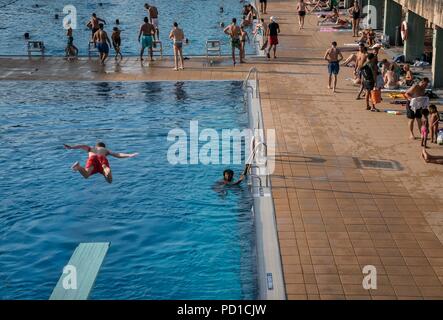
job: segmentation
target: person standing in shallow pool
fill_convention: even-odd
[[[112,156],[118,158],[130,158],[134,157],[138,155],[138,153],[133,153],[129,154],[123,153],[116,153],[108,150],[103,142],[98,142],[95,147],[91,147],[86,145],[76,145],[72,146],[64,144],[65,149],[80,149],[88,152],[88,159],[84,168],[81,166],[78,161],[73,164],[71,168],[72,170],[77,171],[86,179],[95,174],[99,173],[103,175],[108,183],[112,183],[112,173],[107,156]]]
[[[178,27],[178,23],[174,21],[173,28],[170,33],[169,37],[172,41],[173,39],[174,59],[174,69],[176,72],[179,68],[178,65],[178,61],[180,58],[181,65],[180,69],[184,69],[184,61],[182,49],[183,49],[183,42],[185,38],[183,30]]]
[[[142,48],[141,49],[140,56],[140,60],[143,61],[143,56],[145,48],[148,48],[151,61],[153,61],[153,36],[155,32],[155,28],[151,23],[150,25],[149,20],[146,16],[144,19],[144,24],[141,25],[138,37],[138,41],[140,42],[141,41]]]
[[[240,52],[240,62],[243,63],[242,57],[241,54],[241,45],[240,36],[241,32],[240,27],[236,24],[237,22],[236,18],[233,18],[231,24],[224,29],[224,33],[230,36],[231,40],[232,53],[232,57],[234,66],[236,65],[235,51],[237,48]]]
[[[104,30],[104,26],[101,22],[99,25],[99,30],[94,34],[93,39],[94,44],[97,48],[99,52],[101,64],[104,65],[107,58],[109,54],[109,49],[113,47],[112,46],[111,42],[107,34]]]

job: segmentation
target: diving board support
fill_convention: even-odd
[[[102,242],[100,243],[80,243],[75,250],[70,259],[67,265],[63,268],[63,272],[49,299],[52,300],[87,300],[94,285],[96,278],[101,267],[110,245],[110,242]]]
[[[152,50],[153,54],[158,53],[159,53],[161,58],[163,58],[163,50],[162,41],[158,40],[154,40]]]
[[[206,57],[208,64],[209,62],[210,57],[216,56],[221,57],[221,44],[220,40],[216,40],[210,39],[206,41],[205,50],[206,48]]]
[[[96,47],[96,45],[93,41],[89,41],[88,46],[88,55],[89,59],[92,55],[98,55],[98,51]]]

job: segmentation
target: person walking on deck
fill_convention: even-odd
[[[426,95],[426,90],[429,84],[429,79],[426,77],[420,81],[420,83],[413,86],[408,90],[406,91],[405,96],[408,101],[406,107],[408,122],[410,133],[410,139],[415,139],[414,130],[414,119],[417,123],[418,129],[420,130],[422,123],[422,113],[423,109],[427,109],[429,104],[429,99]]]
[[[109,49],[113,47],[112,46],[111,42],[107,34],[104,30],[104,26],[101,22],[99,25],[99,30],[94,34],[93,39],[94,44],[97,48],[99,52],[101,64],[104,65],[107,58],[109,54]]]
[[[115,61],[116,59],[117,61],[119,54],[122,61],[123,57],[121,53],[121,31],[118,27],[114,27],[113,30],[113,32],[111,36],[113,47],[114,45],[115,55]]]
[[[333,41],[335,42],[332,42],[332,47],[327,50],[325,54],[324,59],[328,61],[328,70],[329,76],[328,89],[333,89],[334,94],[336,92],[337,80],[340,68],[340,60],[341,62],[343,60],[343,56],[341,52],[337,47],[337,42]],[[332,84],[332,79],[334,79],[333,83]]]
[[[269,46],[267,54],[267,58],[270,59],[270,53],[272,48],[273,50],[273,56],[275,60],[277,58],[276,54],[277,48],[278,43],[279,45],[278,36],[280,32],[279,24],[276,22],[276,18],[274,17],[270,17],[270,22],[267,29],[267,34]]]
[[[173,26],[173,28],[170,33],[169,37],[172,41],[173,39],[174,59],[174,70],[183,69],[184,69],[183,46],[183,42],[185,38],[183,30],[178,27],[178,23],[174,21]],[[178,61],[180,59],[181,66],[179,69],[178,65]]]
[[[230,36],[231,40],[232,53],[232,57],[234,66],[236,65],[235,51],[237,48],[240,52],[240,63],[244,62],[242,58],[241,49],[241,39],[240,41],[241,30],[239,26],[237,24],[237,19],[233,18],[231,24],[224,29],[224,33]]]
[[[140,27],[138,38],[138,41],[141,42],[140,60],[143,61],[143,56],[145,48],[148,48],[150,57],[150,60],[153,61],[153,36],[155,33],[155,28],[151,23],[150,25],[149,20],[146,16],[144,19],[144,25],[143,23]]]
[[[296,9],[299,17],[299,30],[302,30],[304,26],[304,22],[306,14],[306,5],[304,1],[305,0],[299,0],[298,4]]]

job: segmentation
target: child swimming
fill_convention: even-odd
[[[112,183],[112,173],[107,156],[109,155],[118,158],[130,158],[134,157],[138,155],[138,153],[127,154],[125,153],[116,153],[108,150],[103,142],[99,142],[93,147],[85,145],[76,145],[72,146],[64,144],[65,149],[81,149],[88,152],[88,159],[84,168],[81,166],[78,161],[74,163],[71,167],[72,171],[77,171],[86,179],[95,174],[99,173],[103,175],[108,183]]]

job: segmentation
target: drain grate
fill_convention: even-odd
[[[401,170],[401,167],[399,163],[395,161],[389,160],[362,160],[355,158],[354,157],[354,161],[359,168],[364,169],[371,169],[392,170]]]

